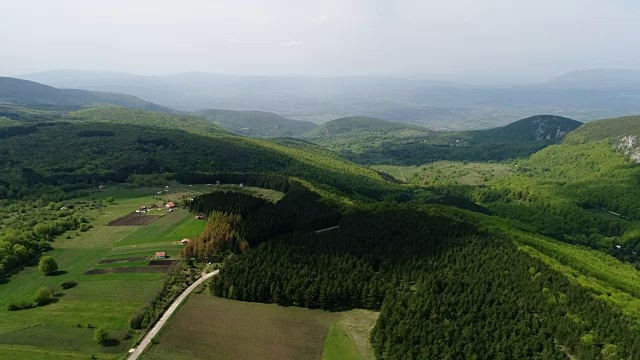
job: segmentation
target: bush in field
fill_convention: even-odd
[[[105,328],[100,327],[95,330],[94,335],[94,340],[98,343],[102,345],[104,345],[108,340],[108,332]]]
[[[133,329],[141,329],[143,326],[144,314],[144,310],[135,313],[131,316],[130,321],[130,328]]]
[[[39,271],[45,275],[50,275],[54,273],[54,272],[58,270],[58,265],[54,258],[50,256],[44,256],[40,259],[39,264]]]
[[[76,281],[72,280],[64,280],[60,285],[61,288],[67,290],[65,289],[70,289],[76,286],[77,286],[78,283]]]
[[[42,287],[37,290],[32,299],[32,301],[34,306],[41,306],[46,305],[52,301],[53,295],[52,290],[46,287]]]
[[[32,308],[33,306],[33,304],[28,302],[24,302],[20,303],[12,303],[8,305],[7,310],[10,311],[17,311]]]

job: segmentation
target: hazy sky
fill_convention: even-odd
[[[249,1],[239,0],[0,0],[0,75],[14,75],[30,72],[65,68],[135,72],[143,74],[161,74],[189,71],[251,75],[387,75],[461,79],[484,79],[500,81],[523,81],[543,78],[576,69],[601,68],[625,68],[640,69],[640,0],[410,0],[326,0],[318,1],[290,0]]]

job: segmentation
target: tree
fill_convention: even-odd
[[[58,265],[56,261],[53,257],[49,256],[45,256],[43,257],[42,257],[39,263],[39,270],[45,275],[50,275],[54,273],[54,272],[58,270]]]
[[[114,202],[114,197],[108,197],[105,201],[110,204]]]
[[[102,345],[103,345],[107,342],[108,338],[108,334],[107,330],[102,327],[100,327],[95,330],[94,335],[94,340],[98,343]]]

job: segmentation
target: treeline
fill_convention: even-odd
[[[447,214],[446,208],[385,208],[381,206],[366,213],[344,216],[339,229],[326,233],[299,233],[282,236],[227,260],[221,274],[212,281],[210,289],[214,295],[246,301],[256,301],[334,310],[361,308],[380,310],[381,314],[372,335],[372,343],[379,359],[461,358],[478,359],[561,359],[570,354],[582,359],[599,359],[609,355],[625,359],[640,353],[637,327],[619,311],[551,269],[540,261],[518,250],[511,240],[500,235],[479,230],[461,214]]]
[[[144,329],[149,327],[154,324],[176,297],[184,291],[188,286],[194,282],[198,273],[198,269],[188,267],[181,263],[174,266],[166,276],[164,280],[162,288],[158,292],[144,307],[136,312],[130,318],[129,323],[130,329]]]
[[[22,201],[12,201],[2,200],[0,204],[0,222],[2,229],[0,236],[0,279],[6,276],[13,271],[33,261],[42,253],[51,249],[51,241],[56,237],[70,230],[86,231],[90,227],[86,218],[81,214],[83,209],[93,209],[104,206],[101,202],[91,201],[80,201],[73,204],[67,204],[60,202],[53,202],[47,203],[41,200],[32,202]]]
[[[285,176],[274,174],[242,173],[191,173],[179,172],[174,178],[179,182],[185,184],[215,184],[219,182],[221,185],[230,184],[242,184],[247,186],[251,186],[270,189],[286,193],[289,188],[290,180]]]
[[[227,253],[238,253],[245,250],[249,246],[253,247],[278,235],[299,231],[307,231],[321,229],[338,224],[342,215],[337,209],[323,201],[319,195],[311,191],[297,181],[289,181],[287,186],[288,190],[283,198],[275,204],[265,200],[241,192],[227,191],[217,191],[199,196],[187,203],[189,210],[195,213],[211,214],[204,233],[186,246],[183,252],[184,258],[195,258],[200,261],[209,261],[213,259],[222,259]]]

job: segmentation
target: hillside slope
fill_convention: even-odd
[[[97,92],[84,90],[70,89],[60,89],[38,83],[31,81],[6,77],[0,77],[0,103],[5,102],[23,106],[38,107],[63,107],[76,108],[86,106],[104,104],[108,104],[137,109],[162,112],[173,112],[173,110],[164,107],[141,99],[135,96],[106,92]]]
[[[259,111],[240,111],[209,109],[194,112],[194,114],[208,119],[214,121],[230,131],[237,134],[253,137],[265,138],[300,135],[317,127],[317,125],[311,122],[288,119],[277,114]]]
[[[570,243],[576,243],[617,254],[640,265],[640,224],[640,206],[637,200],[640,196],[638,181],[640,177],[640,166],[634,163],[638,160],[637,140],[640,130],[637,116],[597,121],[583,125],[566,137],[561,143],[550,146],[518,162],[516,175],[497,181],[488,188],[478,190],[475,199],[502,216],[516,219],[532,224],[542,233]]]

